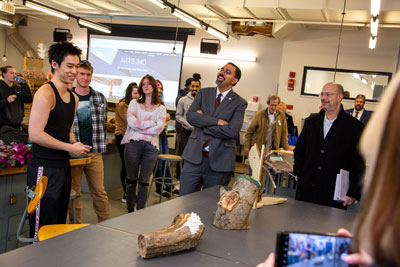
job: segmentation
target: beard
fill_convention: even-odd
[[[363,109],[363,106],[357,105],[356,104],[355,108],[358,112],[359,111]]]

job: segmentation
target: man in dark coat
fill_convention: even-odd
[[[363,127],[362,123],[345,112],[341,104],[343,97],[343,86],[333,83],[328,83],[322,89],[321,96],[322,110],[317,114],[310,116],[305,120],[305,124],[297,143],[294,152],[295,165],[294,166],[294,173],[298,179],[298,185],[295,199],[314,203],[343,209],[360,199],[361,191],[361,180],[365,165],[358,151],[357,147]],[[334,196],[336,177],[339,173],[341,168],[350,172],[350,186],[343,203],[339,202],[333,200]]]

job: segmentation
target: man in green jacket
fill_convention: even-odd
[[[245,140],[244,149],[247,156],[251,147],[255,144],[257,144],[259,150],[261,150],[262,145],[266,143],[266,150],[269,151],[273,149],[282,149],[289,150],[288,139],[288,131],[286,118],[285,114],[277,109],[280,102],[279,96],[275,95],[270,95],[267,100],[268,107],[264,111],[264,109],[257,112],[251,122],[249,126],[245,135]]]

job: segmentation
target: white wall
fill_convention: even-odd
[[[283,41],[261,36],[255,36],[253,37],[241,37],[239,41],[231,37],[227,42],[221,41],[221,50],[220,55],[252,55],[257,57],[257,62],[249,62],[237,61],[231,60],[242,70],[242,77],[238,84],[233,89],[245,99],[251,101],[253,96],[259,96],[259,102],[265,105],[266,100],[269,94],[277,93],[280,65],[282,54]],[[205,59],[189,58],[184,58],[181,85],[183,86],[186,79],[191,77],[194,72],[200,73],[202,77],[201,82],[203,87],[215,86],[215,82],[217,74],[217,69],[223,66],[228,60]],[[208,38],[210,37],[201,31],[197,31],[195,36],[189,36],[186,49],[187,52],[200,52],[200,44],[201,38]]]
[[[21,53],[17,50],[17,48],[8,41],[6,31],[6,26],[0,26],[0,60],[3,57],[5,44],[5,39],[6,41],[6,54],[7,60],[6,62],[0,61],[0,65],[1,66],[11,65],[17,69],[17,72],[21,72],[23,65],[23,57]]]
[[[303,29],[285,40],[283,47],[280,74],[279,94],[283,101],[294,106],[293,114],[296,125],[301,125],[301,118],[307,117],[311,113],[318,112],[320,104],[319,97],[300,96],[303,71],[304,66],[308,66],[334,68],[336,56],[338,39],[338,30],[319,30]],[[373,71],[394,72],[396,67],[400,40],[400,30],[396,29],[380,29],[378,36],[377,46],[375,50],[368,49],[369,30],[365,28],[360,30],[343,30],[338,64],[338,68],[345,69],[351,69]],[[294,91],[287,91],[287,83],[289,76],[289,72],[296,72],[295,86]],[[343,100],[344,109],[353,107],[353,100]],[[365,107],[371,110],[375,110],[378,104],[376,103],[367,102]]]

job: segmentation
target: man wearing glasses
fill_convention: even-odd
[[[183,158],[185,162],[181,176],[180,195],[184,195],[217,185],[227,185],[235,168],[235,163],[236,141],[243,123],[244,113],[248,103],[231,89],[236,85],[241,77],[241,71],[234,63],[228,63],[218,71],[216,82],[217,87],[204,88],[199,90],[187,113],[187,120],[194,128],[191,134],[183,154]]]
[[[77,223],[81,223],[81,214],[82,206],[80,202],[82,175],[84,171],[93,202],[93,206],[99,222],[106,220],[110,217],[109,203],[107,194],[104,188],[104,167],[102,157],[102,153],[106,152],[106,134],[107,112],[107,102],[105,96],[101,93],[95,90],[89,86],[92,80],[93,68],[89,61],[85,60],[80,62],[77,72],[76,83],[76,88],[72,89],[79,99],[79,103],[76,115],[74,119],[74,133],[76,141],[79,141],[86,145],[88,145],[93,148],[88,154],[91,158],[91,164],[76,166],[71,167],[72,184],[71,188],[76,191],[76,197],[75,201],[76,207],[76,219]],[[69,212],[72,221],[72,209],[71,202]]]
[[[323,88],[320,95],[322,108],[318,114],[312,115],[305,120],[304,127],[297,142],[294,151],[294,173],[298,179],[298,185],[295,199],[314,203],[343,209],[359,200],[361,192],[360,185],[365,165],[357,149],[357,145],[363,128],[363,124],[345,112],[341,104],[343,97],[343,88],[340,84],[332,83],[327,83]],[[334,200],[334,194],[337,175],[341,169],[349,171],[349,187],[344,202],[339,202]]]

